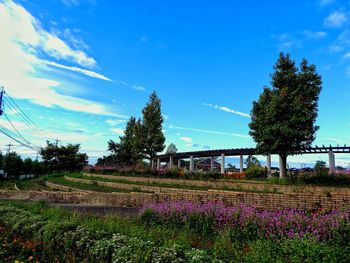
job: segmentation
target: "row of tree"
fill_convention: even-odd
[[[161,109],[161,102],[155,91],[150,96],[148,101],[142,111],[142,118],[131,117],[127,123],[124,133],[124,135],[119,137],[119,141],[110,140],[108,143],[108,151],[112,152],[109,156],[98,159],[97,164],[99,166],[133,166],[147,158],[150,162],[156,157],[157,153],[163,151],[165,147],[164,143],[165,139],[162,128],[163,120]]]
[[[15,152],[11,152],[4,155],[0,152],[0,169],[5,171],[7,178],[17,178],[21,175],[33,175],[37,176],[50,173],[64,171],[80,171],[88,162],[88,156],[84,153],[80,153],[80,145],[69,144],[66,146],[61,146],[48,142],[47,141],[47,146],[41,149],[40,153],[42,161],[34,160],[34,161],[30,158],[22,159],[20,155]]]

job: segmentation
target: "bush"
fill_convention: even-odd
[[[302,262],[332,262],[336,263],[341,262],[349,262],[350,258],[350,251],[349,247],[344,250],[334,246],[330,246],[325,243],[313,239],[301,238],[303,239],[296,238],[294,239],[287,239],[280,242],[276,242],[269,240],[258,240],[250,244],[250,251],[245,258],[244,262],[260,262],[264,263],[277,262],[293,262],[297,263]]]
[[[266,179],[267,177],[267,170],[264,168],[258,165],[250,165],[246,171],[248,180],[249,179]]]

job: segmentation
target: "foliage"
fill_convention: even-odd
[[[33,170],[33,160],[30,158],[26,158],[23,162],[23,170],[24,174],[31,174]]]
[[[108,149],[112,154],[113,158],[112,160],[115,165],[121,164],[130,166],[135,165],[143,158],[142,151],[142,147],[143,147],[142,143],[143,139],[141,121],[140,119],[137,120],[132,116],[127,123],[126,128],[124,132],[124,136],[120,136],[119,139],[120,139],[119,143],[115,142],[111,139],[108,143]]]
[[[275,153],[280,155],[284,165],[284,169],[282,169],[282,175],[285,176],[286,170],[286,162],[287,156],[305,147],[309,147],[315,138],[315,134],[319,127],[315,125],[318,109],[318,101],[322,83],[320,75],[317,74],[316,68],[313,64],[309,65],[307,61],[303,59],[298,69],[294,62],[287,53],[287,55],[281,53],[275,65],[271,83],[272,88],[265,87],[258,100],[253,102],[253,107],[251,113],[250,134],[257,144],[258,153],[265,154]]]
[[[249,179],[266,179],[267,177],[267,170],[259,165],[251,164],[250,164],[247,169],[246,172],[248,180]]]
[[[66,146],[59,146],[56,144],[51,143],[47,140],[47,145],[45,148],[41,148],[40,153],[42,157],[46,172],[51,173],[54,171],[78,171],[82,169],[87,164],[88,156],[84,153],[80,153],[80,144],[69,144]]]
[[[345,248],[345,251],[335,246],[330,246],[325,243],[321,243],[314,239],[301,238],[295,238],[291,239],[287,239],[283,240],[279,243],[261,239],[254,242],[250,245],[250,251],[247,255],[244,262],[260,262],[264,263],[277,262],[289,262],[293,263],[306,262],[331,262],[335,263],[340,262],[349,262],[350,259],[349,248]]]
[[[170,143],[168,147],[167,146],[166,154],[173,154],[177,152],[178,150],[175,144],[174,143]]]
[[[261,165],[259,161],[256,157],[252,155],[248,155],[245,161],[245,163],[248,169],[251,166],[261,166]]]
[[[153,92],[150,96],[149,100],[145,106],[142,111],[143,116],[142,125],[143,138],[144,148],[145,157],[150,161],[155,158],[157,153],[163,151],[165,147],[164,143],[165,139],[162,129],[163,119],[161,112],[161,102],[156,93],[157,92]]]
[[[251,207],[242,205],[234,207],[227,206],[222,203],[211,202],[203,204],[196,204],[186,201],[177,201],[163,204],[148,204],[143,207],[142,220],[145,224],[155,225],[160,224],[169,227],[189,230],[204,236],[212,236],[226,230],[231,236],[240,241],[255,240],[261,238],[265,239],[280,240],[286,238],[292,239],[293,238],[312,237],[319,241],[333,242],[338,240],[338,234],[343,237],[343,241],[347,244],[350,242],[350,209],[343,211],[335,210],[327,214],[322,211],[314,213],[290,209],[280,210],[261,210]]]
[[[306,235],[302,237],[282,237],[277,239],[273,237],[255,236],[256,230],[253,219],[256,212],[276,217],[272,219],[271,228],[284,228],[290,223],[295,222],[303,225],[305,217],[299,214],[285,213],[297,216],[291,218],[287,217],[282,221],[282,217],[277,213],[247,209],[238,213],[230,214],[231,210],[216,205],[217,209],[221,209],[223,218],[230,216],[237,219],[237,229],[242,226],[243,232],[231,231],[231,223],[226,229],[209,231],[213,225],[213,217],[210,213],[214,204],[201,205],[203,210],[195,210],[187,219],[188,228],[184,230],[182,218],[187,215],[177,208],[178,215],[168,209],[174,225],[154,223],[158,218],[157,212],[149,208],[145,209],[140,219],[128,218],[124,219],[114,216],[106,216],[102,217],[71,212],[56,208],[49,208],[46,203],[2,202],[0,206],[0,262],[30,261],[49,262],[166,262],[296,262],[349,262],[350,249],[349,242],[350,235],[349,220],[342,220],[343,224],[335,227],[328,239],[322,240]],[[324,222],[339,222],[339,213],[329,215],[324,214],[325,220],[312,222],[319,224],[321,229],[325,229]],[[170,207],[163,203],[164,209]],[[305,213],[311,218],[312,213]],[[267,216],[260,218],[271,219]],[[296,224],[289,227],[298,227]],[[327,227],[331,229],[332,223]],[[317,213],[316,218],[321,217]],[[141,221],[141,218],[149,221]]]
[[[97,166],[134,166],[143,161],[145,158],[149,160],[149,164],[153,160],[157,153],[163,151],[165,147],[164,143],[165,139],[162,129],[163,118],[161,112],[161,102],[154,91],[150,96],[150,97],[148,102],[142,111],[143,116],[142,120],[131,117],[128,122],[123,136],[119,136],[119,143],[112,140],[108,141],[108,149],[111,153],[111,155],[100,158],[97,161]]]
[[[21,157],[15,152],[11,152],[6,154],[3,160],[3,166],[8,178],[18,178],[21,174],[23,171],[23,161]]]
[[[179,244],[169,245],[164,244],[160,245],[151,240],[136,236],[129,236],[110,230],[107,223],[103,229],[90,226],[86,224],[82,225],[80,220],[67,213],[51,209],[49,213],[44,216],[40,215],[45,208],[34,207],[34,211],[28,211],[22,208],[17,208],[10,205],[0,205],[0,240],[3,245],[0,249],[6,248],[0,252],[0,258],[1,262],[7,261],[12,262],[19,260],[27,261],[30,257],[32,261],[49,262],[166,262],[214,262],[212,258],[203,250],[195,249]],[[87,222],[100,222],[90,217]],[[39,214],[34,214],[37,209]]]
[[[321,160],[317,160],[315,165],[314,168],[316,174],[328,173],[328,169],[326,167],[326,162]]]

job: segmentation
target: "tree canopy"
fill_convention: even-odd
[[[311,64],[309,65],[306,59],[303,59],[299,68],[295,66],[295,62],[290,57],[290,55],[281,53],[274,67],[274,71],[271,76],[271,88],[265,87],[258,100],[253,102],[253,107],[251,111],[250,134],[257,144],[257,149],[260,154],[279,154],[282,161],[281,177],[286,176],[286,164],[287,156],[305,147],[310,147],[315,138],[315,134],[319,127],[315,124],[318,113],[318,101],[322,83],[321,76],[317,74],[315,65]]]
[[[88,156],[84,153],[80,153],[80,144],[69,144],[66,146],[59,146],[53,143],[47,142],[47,146],[45,148],[41,148],[40,152],[45,168],[48,172],[59,171],[74,171],[81,170],[88,162]]]
[[[143,118],[138,120],[134,117],[130,118],[125,128],[124,135],[119,137],[119,143],[111,139],[108,143],[108,149],[111,153],[111,155],[106,157],[100,158],[97,163],[99,165],[126,165],[131,166],[136,164],[146,158],[151,161],[155,157],[157,153],[163,151],[165,147],[164,143],[165,139],[162,129],[163,118],[161,112],[161,102],[154,91],[150,96],[148,103],[146,105],[142,110]]]
[[[174,143],[170,143],[167,148],[166,153],[167,154],[173,154],[177,152],[178,150],[175,144]]]
[[[157,153],[163,151],[165,147],[164,143],[165,139],[162,129],[163,119],[161,112],[161,102],[157,95],[154,91],[150,96],[150,97],[148,102],[142,111],[143,116],[142,127],[144,150],[145,158],[151,161],[155,157]]]

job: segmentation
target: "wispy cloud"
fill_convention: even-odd
[[[324,38],[327,36],[327,32],[323,31],[316,31],[304,30],[303,33],[304,36],[308,39],[316,40]]]
[[[124,135],[124,130],[119,128],[111,128],[110,130],[114,133],[118,135]]]
[[[347,20],[348,19],[346,14],[340,11],[334,11],[336,12],[332,12],[324,21],[324,26],[329,27],[341,27]]]
[[[282,50],[298,49],[299,48],[303,47],[306,42],[309,41],[318,41],[326,37],[327,37],[327,32],[323,31],[302,30],[304,31],[286,33],[278,34],[274,34],[273,33],[272,38],[276,40],[278,44],[278,48]]]
[[[47,63],[59,68],[70,70],[93,77],[107,80],[108,78],[98,73],[88,70],[75,67],[70,67],[62,65],[56,62],[48,62],[43,59],[42,54],[45,58],[50,57],[59,61],[63,60],[71,64],[77,64],[81,66],[90,68],[96,66],[96,61],[81,50],[72,49],[69,45],[56,35],[46,31],[40,26],[40,22],[35,18],[20,5],[10,1],[0,2],[0,41],[1,45],[0,54],[1,59],[0,64],[1,69],[0,74],[1,85],[4,85],[8,92],[14,97],[29,100],[33,103],[47,107],[60,107],[68,110],[103,115],[117,116],[108,105],[76,97],[65,95],[58,92],[59,88],[64,86],[67,89],[75,90],[75,87],[68,81],[55,79],[45,73],[43,70],[47,69]]]
[[[128,121],[121,119],[107,119],[105,122],[109,125],[113,126],[125,123]]]
[[[63,4],[67,5],[68,6],[76,6],[80,4],[80,0],[62,0]]]
[[[179,137],[179,139],[185,142],[190,143],[194,140],[190,137]]]
[[[244,113],[236,110],[231,109],[225,106],[221,106],[215,105],[208,103],[204,103],[204,105],[212,108],[220,110],[226,112],[230,113],[244,117],[250,118],[250,115],[248,113]]]
[[[183,130],[197,132],[209,134],[220,135],[224,135],[236,137],[243,138],[252,138],[248,135],[236,133],[232,133],[219,131],[211,130],[202,129],[190,128],[177,126],[171,125],[169,127],[170,129]]]
[[[319,5],[323,7],[324,6],[329,5],[335,2],[335,0],[320,0]]]
[[[112,81],[111,79],[99,73],[89,70],[88,70],[73,66],[68,66],[64,65],[54,62],[49,61],[45,61],[45,62],[47,65],[63,69],[71,71],[80,73],[90,77],[99,79],[107,81]]]
[[[145,89],[145,87],[143,86],[137,85],[133,85],[132,88],[133,89],[140,91],[144,91]]]

